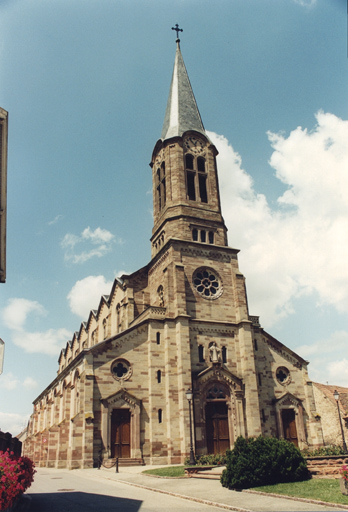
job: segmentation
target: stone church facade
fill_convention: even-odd
[[[256,317],[249,315],[244,276],[238,268],[238,250],[228,246],[226,226],[222,217],[216,161],[217,151],[205,132],[177,40],[177,46],[173,74],[161,138],[155,144],[151,160],[153,191],[154,223],[151,239],[151,261],[138,271],[115,280],[109,295],[101,297],[98,310],[93,310],[60,354],[58,375],[35,400],[23,451],[40,466],[78,468],[93,467],[100,459],[139,460],[149,464],[181,464],[190,453],[190,410],[195,454],[220,453],[231,447],[238,436],[275,436],[290,439],[301,448],[320,446],[323,442],[321,424],[316,413],[312,384],[308,377],[307,362],[265,331]],[[193,390],[192,407],[186,396],[187,390]]]

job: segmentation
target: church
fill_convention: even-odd
[[[58,375],[35,400],[23,452],[39,466],[62,468],[88,468],[118,458],[122,463],[171,464],[183,463],[189,455],[222,453],[233,446],[237,436],[274,436],[290,440],[300,448],[314,448],[323,444],[321,421],[316,411],[313,386],[308,376],[307,362],[264,330],[257,316],[249,315],[245,279],[238,266],[238,250],[229,246],[221,208],[216,158],[218,151],[207,136],[196,102],[177,38],[174,67],[161,137],[155,144],[151,158],[154,223],[151,238],[151,261],[136,272],[115,279],[110,294],[101,297],[98,310],[93,310],[60,353]]]

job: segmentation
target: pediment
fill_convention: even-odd
[[[236,390],[243,391],[243,381],[239,378],[233,374],[226,368],[219,363],[214,363],[209,367],[204,370],[197,375],[195,381],[198,386],[202,387],[210,382],[215,381],[221,381],[226,383],[232,388]]]
[[[105,398],[101,398],[102,403],[108,407],[119,408],[127,406],[133,408],[140,407],[141,401],[131,394],[124,390],[121,390]]]
[[[298,408],[302,403],[302,401],[294,395],[292,393],[286,392],[281,397],[276,400],[276,403],[277,407],[292,407],[294,406]]]

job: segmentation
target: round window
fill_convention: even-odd
[[[289,370],[285,367],[279,367],[276,372],[276,377],[278,382],[283,385],[287,384],[290,380],[290,374]]]
[[[113,376],[116,380],[125,380],[129,379],[132,373],[131,367],[128,361],[127,361],[123,359],[117,359],[112,363],[111,368],[111,372]]]
[[[196,291],[203,297],[207,299],[215,299],[219,297],[222,293],[222,289],[221,280],[218,274],[211,268],[204,267],[196,270],[193,275],[193,284]]]

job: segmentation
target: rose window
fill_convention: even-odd
[[[207,268],[200,268],[194,273],[193,278],[193,284],[196,290],[199,294],[205,298],[209,299],[213,299],[217,298],[221,295],[222,291],[221,281],[217,273],[213,269]]]
[[[288,383],[290,379],[290,374],[289,370],[285,367],[279,367],[276,372],[276,377],[279,383],[284,385]]]
[[[111,372],[113,376],[116,380],[126,380],[130,377],[132,372],[131,369],[129,362],[123,359],[119,359],[115,361],[114,361],[111,366]]]

